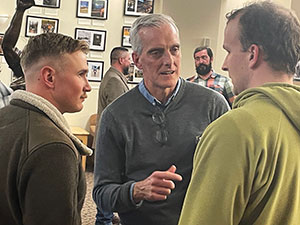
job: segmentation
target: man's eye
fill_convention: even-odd
[[[179,51],[179,47],[175,46],[177,47],[173,47],[171,50],[172,54],[177,54]]]

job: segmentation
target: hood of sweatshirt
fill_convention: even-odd
[[[292,85],[284,83],[267,83],[260,87],[252,88],[246,90],[239,94],[235,100],[233,105],[233,109],[240,107],[246,103],[248,98],[255,97],[259,98],[263,96],[267,97],[273,101],[287,116],[297,129],[300,131],[300,86]]]

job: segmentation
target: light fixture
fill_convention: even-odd
[[[5,14],[0,14],[0,26],[1,26],[7,22],[5,21],[7,21],[9,16]]]

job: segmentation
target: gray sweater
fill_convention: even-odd
[[[229,109],[227,102],[222,95],[205,87],[182,80],[179,92],[167,107],[163,109],[150,103],[140,92],[137,87],[126,93],[106,108],[103,113],[97,139],[96,149],[95,180],[93,196],[99,208],[108,211],[118,211],[123,225],[155,225],[177,225],[182,205],[192,171],[192,163],[194,151],[199,138],[208,124],[215,120]],[[166,170],[173,164],[177,166],[177,172],[183,176],[183,181],[175,183],[176,187],[165,201],[149,202],[145,200],[139,208],[131,202],[130,195],[130,187],[133,182],[143,180],[156,170]],[[153,115],[159,115],[164,117],[160,123],[154,121]],[[163,133],[163,137],[158,137]]]

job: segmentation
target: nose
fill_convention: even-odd
[[[87,77],[85,77],[85,81],[84,90],[86,92],[90,92],[91,91],[91,87],[87,79]]]
[[[226,57],[225,59],[222,66],[222,70],[224,71],[228,71],[227,63],[226,62]]]
[[[173,57],[170,51],[165,51],[163,57],[163,64],[167,66],[171,66],[173,63],[174,62]]]

